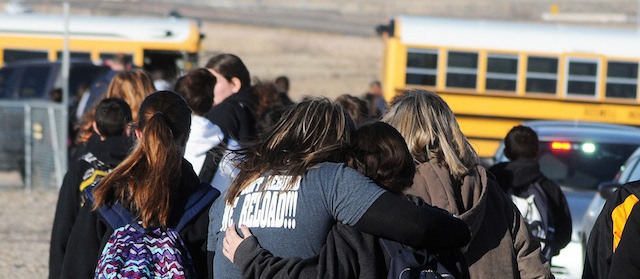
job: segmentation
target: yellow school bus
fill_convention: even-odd
[[[71,15],[68,24],[70,58],[83,58],[90,59],[97,64],[118,54],[124,54],[131,60],[132,64],[150,71],[159,70],[165,71],[165,75],[174,76],[197,65],[198,52],[201,48],[201,34],[199,25],[195,20],[178,18],[156,18],[89,16]],[[64,46],[65,20],[61,15],[31,14],[1,14],[0,19],[0,67],[5,64],[26,59],[46,59],[53,61],[61,59]]]
[[[640,33],[634,30],[603,29],[515,22],[471,20],[412,16],[398,16],[378,29],[385,43],[383,70],[383,87],[387,102],[408,88],[422,88],[436,92],[445,99],[455,114],[462,129],[480,156],[485,158],[493,156],[500,142],[512,127],[524,121],[537,119],[605,122],[640,126],[640,111],[638,92],[638,65],[640,61]]]

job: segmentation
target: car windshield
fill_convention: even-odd
[[[546,142],[540,141],[540,157],[539,159],[541,170],[546,176],[553,180],[561,186],[571,188],[578,190],[595,190],[600,182],[612,180],[620,167],[639,145],[635,144],[622,144],[579,142]]]

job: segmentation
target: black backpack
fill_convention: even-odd
[[[409,246],[393,241],[385,239],[380,239],[380,243],[384,250],[390,256],[389,269],[387,279],[440,279],[444,278],[455,279],[469,278],[468,270],[461,252],[454,251],[445,253],[432,253],[424,249],[414,249]]]
[[[463,254],[459,249],[445,250],[436,252],[423,249],[418,249],[390,240],[381,238],[379,241],[388,260],[388,279],[439,279],[443,278],[456,279],[465,279],[470,278],[467,264]],[[418,206],[423,206],[427,204],[419,197],[408,195],[411,201]]]
[[[526,222],[529,230],[534,237],[540,242],[542,252],[547,259],[551,259],[554,253],[550,244],[553,240],[555,231],[553,214],[549,208],[550,204],[549,200],[538,180],[523,189],[515,189],[511,188],[508,192],[511,196],[513,202],[519,210]]]

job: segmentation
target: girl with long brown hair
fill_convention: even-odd
[[[189,135],[191,119],[191,111],[185,100],[178,94],[168,91],[161,91],[149,95],[140,105],[138,126],[134,130],[138,140],[131,154],[96,186],[92,193],[93,204],[87,203],[81,210],[70,236],[74,241],[70,242],[63,264],[62,278],[81,277],[92,278],[98,257],[107,240],[117,228],[112,227],[98,209],[111,206],[117,203],[129,211],[143,228],[161,228],[174,227],[184,212],[187,199],[203,186],[209,190],[216,191],[207,184],[200,184],[198,177],[188,162],[183,159],[184,149]],[[204,209],[183,230],[179,232],[193,260],[197,278],[207,278],[206,253],[202,248],[206,238],[208,210]]]
[[[240,172],[227,191],[225,199],[217,199],[210,212],[208,250],[215,253],[213,264],[215,278],[237,278],[241,276],[240,270],[223,255],[223,240],[227,229],[235,229],[235,224],[245,225],[259,239],[262,246],[281,257],[309,257],[318,253],[324,244],[329,231],[336,222],[354,226],[361,231],[395,240],[418,247],[446,247],[464,244],[470,238],[467,226],[459,220],[442,211],[431,208],[419,208],[404,199],[381,188],[366,176],[345,165],[345,154],[352,140],[354,126],[348,115],[338,106],[326,98],[306,100],[289,108],[272,129],[261,135],[259,140],[239,151],[241,160],[237,165]]]

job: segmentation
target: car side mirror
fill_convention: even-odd
[[[607,182],[603,182],[598,185],[598,191],[601,197],[602,197],[606,200],[610,198],[621,185],[621,184],[614,181],[609,181]]]

